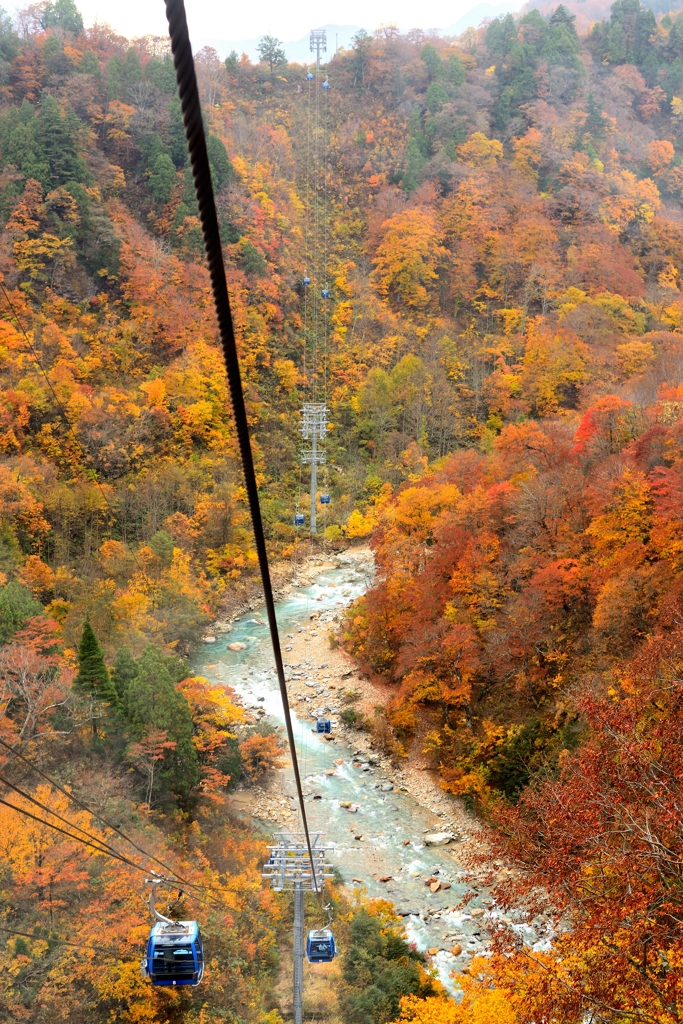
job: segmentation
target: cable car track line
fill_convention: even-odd
[[[33,934],[8,928],[0,924],[0,932],[4,932],[10,934],[28,938],[34,941],[40,941],[48,943],[57,943],[61,945],[66,945],[77,948],[88,949],[109,954],[115,956],[120,960],[120,953],[115,949],[82,943],[78,943],[68,940]]]
[[[179,875],[175,870],[155,856],[149,853],[110,821],[94,811],[86,804],[63,787],[52,777],[24,755],[17,751],[0,737],[0,744],[26,764],[37,774],[48,782],[74,804],[91,815],[96,820],[100,822],[133,847],[146,858],[161,867],[179,881],[188,887],[201,891],[226,892],[225,888],[193,883]],[[54,812],[48,808],[50,814],[54,814]],[[79,827],[69,823],[73,827]]]
[[[108,846],[105,842],[94,837],[87,839],[66,830],[52,822],[39,817],[26,809],[11,803],[0,797],[0,804],[18,813],[63,835],[67,838],[92,849],[97,853],[118,861],[146,875],[150,873],[148,868],[138,864],[119,852]],[[29,797],[26,797],[44,810],[50,815],[67,824],[72,828],[82,831],[81,827],[64,819],[54,811]],[[220,909],[221,905],[216,902],[211,902],[193,894],[192,899],[205,905]],[[159,876],[166,882],[177,884],[178,878],[167,878],[163,876]],[[194,886],[202,890],[202,886]]]
[[[296,750],[292,720],[288,697],[263,525],[236,344],[205,137],[193,58],[183,0],[165,0],[166,11],[179,95],[201,223],[220,337],[225,363],[235,423],[261,576],[273,650],[299,804],[312,871],[315,891],[319,889],[317,880]]]

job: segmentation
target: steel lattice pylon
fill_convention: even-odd
[[[321,893],[326,880],[332,877],[332,867],[327,860],[327,854],[331,848],[322,845],[322,833],[310,833],[313,866],[309,855],[304,833],[281,832],[274,835],[274,844],[268,847],[270,851],[269,861],[264,865],[262,877],[270,882],[272,889],[277,892],[294,891],[293,974],[293,992],[294,1024],[302,1024],[303,1017],[304,906],[304,891]]]
[[[326,464],[326,454],[324,449],[318,449],[318,441],[326,439],[327,429],[327,406],[323,403],[305,403],[301,411],[302,417],[300,432],[303,438],[311,441],[311,448],[302,450],[301,460],[302,464],[311,464],[310,509],[310,534],[317,534],[316,510],[317,484],[317,466]]]
[[[314,52],[316,55],[316,65],[319,70],[320,64],[320,57],[321,53],[326,53],[326,30],[312,30],[310,33],[310,52]]]

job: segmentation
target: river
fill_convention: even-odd
[[[277,607],[278,622],[285,650],[287,681],[310,687],[311,698],[300,698],[292,712],[310,830],[324,832],[324,842],[333,846],[328,857],[350,887],[363,886],[369,895],[390,899],[402,915],[407,936],[423,951],[435,950],[431,957],[441,980],[452,990],[452,971],[466,967],[474,953],[486,951],[489,925],[502,915],[485,889],[472,886],[471,876],[458,858],[458,842],[438,847],[425,846],[424,834],[449,830],[447,821],[440,821],[400,786],[400,773],[378,760],[371,762],[338,733],[331,743],[311,730],[314,713],[327,707],[334,726],[339,705],[322,686],[327,666],[291,653],[292,638],[311,627],[311,610],[320,613],[316,624],[333,623],[345,607],[363,593],[369,582],[368,567],[352,555],[340,555],[330,568],[308,570],[305,577]],[[239,694],[246,707],[265,712],[264,718],[280,725],[284,720],[268,630],[264,627],[265,609],[258,607],[232,622],[232,632],[216,635],[216,642],[205,646],[194,659],[193,670],[214,681],[229,685]],[[538,948],[542,937],[514,914],[506,919],[527,943]],[[294,803],[294,784],[291,768],[285,769],[285,789]],[[464,909],[457,907],[466,891],[478,890]],[[246,650],[232,652],[227,645],[237,641],[246,644]],[[430,877],[442,883],[437,893],[425,884]],[[349,802],[358,808],[354,813],[340,805]],[[463,949],[457,956],[450,951],[458,945]]]

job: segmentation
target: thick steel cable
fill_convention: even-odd
[[[67,940],[29,933],[5,927],[4,925],[0,925],[0,932],[2,932],[31,939],[31,940],[70,946],[77,948],[88,949],[113,955],[120,959],[120,955],[118,951],[114,949],[100,946],[74,942]]]
[[[88,813],[111,830],[149,860],[161,867],[187,886],[202,891],[213,891],[220,892],[227,891],[219,887],[198,884],[190,882],[178,874],[175,870],[140,846],[115,825],[62,786],[51,776],[24,755],[17,751],[0,737],[0,744],[13,754],[13,756],[29,766],[31,770],[51,784],[54,788],[64,795],[75,805]]]
[[[193,58],[183,0],[165,0],[171,45],[206,254],[232,405],[262,582],[276,669],[283,707],[292,763],[315,891],[318,886],[295,744],[295,740],[288,697],[263,525],[233,324],[207,150]]]
[[[149,870],[117,852],[112,852],[112,848],[99,845],[72,833],[51,822],[37,816],[26,809],[9,802],[0,797],[0,804],[18,813],[63,835],[72,840],[92,849],[97,853],[118,861],[137,870],[145,875],[149,874]],[[219,904],[205,900],[197,896],[190,897],[196,901],[212,907],[218,907]],[[166,878],[162,876],[165,882],[177,883],[177,878]],[[47,813],[55,817],[59,817],[52,809],[46,808]],[[71,827],[79,829],[81,827],[70,823]]]
[[[51,822],[45,820],[33,814],[26,809],[13,804],[0,797],[0,804],[20,814],[61,834],[74,841],[79,842],[83,845],[89,847],[98,853],[119,861],[147,874],[148,871],[122,855],[111,852],[111,849],[105,848],[70,832]],[[48,812],[54,815],[53,811]],[[77,828],[79,826],[71,826]]]
[[[57,820],[70,828],[82,833],[86,838],[94,843],[98,844],[103,852],[109,851],[110,854],[118,858],[122,855],[105,840],[93,834],[81,826],[64,817],[56,811],[29,794],[0,774],[0,783],[12,790],[21,797],[49,814]]]

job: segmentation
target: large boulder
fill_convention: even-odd
[[[424,836],[424,843],[428,846],[441,846],[446,845],[456,839],[455,835],[451,833],[447,833],[438,833],[428,834]]]

